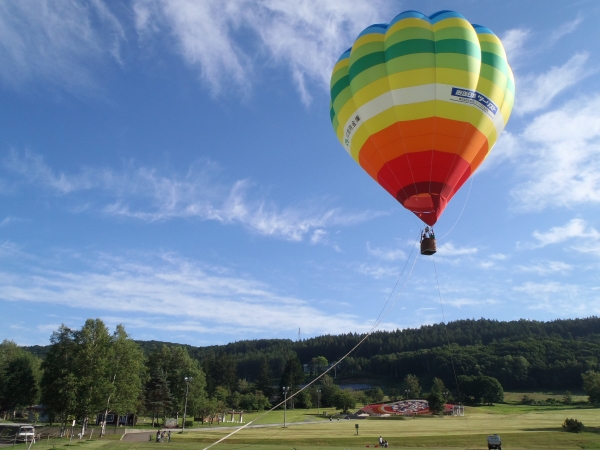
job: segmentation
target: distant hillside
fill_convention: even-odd
[[[385,383],[396,383],[409,373],[428,379],[439,376],[449,383],[453,381],[451,366],[453,360],[459,374],[485,374],[499,378],[505,387],[523,387],[571,388],[581,385],[581,373],[591,369],[600,370],[600,317],[545,322],[523,320],[506,322],[486,319],[457,321],[444,324],[429,325],[414,329],[375,332],[339,369],[339,374],[356,378],[377,376]],[[267,359],[276,378],[282,371],[286,360],[296,354],[302,363],[309,363],[313,357],[323,356],[330,361],[336,361],[358,343],[364,334],[349,333],[340,335],[326,335],[299,341],[276,339],[246,340],[228,344],[203,347],[184,345],[192,357],[202,360],[211,354],[231,356],[236,361],[238,376],[250,380],[255,380],[262,360]],[[178,344],[155,341],[137,341],[147,355],[163,345],[171,346]],[[40,357],[44,357],[47,346],[25,347]],[[448,348],[447,337],[452,345]]]

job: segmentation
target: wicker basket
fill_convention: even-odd
[[[437,250],[436,245],[436,239],[434,238],[423,238],[421,242],[421,254],[424,255],[431,255],[435,254]]]

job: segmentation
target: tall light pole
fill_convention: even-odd
[[[189,389],[189,383],[193,381],[193,377],[185,377],[184,379],[186,383],[186,391],[185,398],[184,411],[182,427],[182,432],[184,431],[185,427],[186,416],[187,408],[187,404]]]
[[[411,392],[410,389],[406,389],[405,392],[405,399],[407,400],[410,393]]]
[[[318,404],[318,413],[319,415],[320,407],[320,400],[321,390],[319,389],[317,390]]]
[[[284,395],[284,428],[286,428],[286,418],[287,400],[287,393],[288,393],[290,388],[288,387],[284,387],[282,388]]]

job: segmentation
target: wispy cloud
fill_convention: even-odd
[[[514,161],[519,161],[518,172],[526,181],[517,184],[511,193],[515,201],[514,208],[521,211],[537,211],[552,207],[563,207],[572,208],[580,204],[600,202],[600,95],[580,97],[568,102],[556,110],[537,116],[515,140],[515,147],[510,150]]]
[[[29,81],[40,81],[49,82],[69,90],[79,90],[96,86],[95,74],[90,69],[90,62],[109,57],[120,63],[120,47],[125,37],[123,26],[105,3],[101,0],[68,0],[60,1],[43,0],[39,1],[0,1],[0,80],[9,86],[20,87]]]
[[[528,308],[534,310],[539,310],[554,314],[560,317],[583,317],[591,315],[596,315],[600,313],[600,296],[597,291],[588,287],[556,282],[534,283],[536,282],[526,282],[521,285],[513,287],[514,291],[526,294],[523,298],[523,305]]]
[[[548,45],[552,46],[559,40],[563,37],[576,31],[579,26],[584,20],[583,16],[579,15],[574,19],[564,23],[557,28],[549,35],[548,40]]]
[[[600,240],[600,233],[595,228],[591,227],[582,219],[573,219],[566,224],[567,225],[553,227],[546,232],[534,231],[533,236],[538,242],[534,247],[543,247],[554,244],[560,243],[577,238],[585,238],[593,240]]]
[[[400,271],[399,271],[398,267],[390,266],[384,266],[376,264],[362,264],[357,267],[357,272],[368,276],[377,279],[398,277]]]
[[[457,247],[451,242],[445,242],[445,243],[437,247],[437,251],[440,256],[457,256],[472,255],[477,253],[478,249],[474,247]]]
[[[471,299],[467,298],[456,298],[458,299],[453,299],[445,301],[444,304],[452,306],[456,308],[469,307],[475,307],[479,306],[488,305],[488,306],[493,305],[497,303],[497,301],[492,299],[480,300]]]
[[[339,55],[344,51],[363,28],[383,15],[387,16],[391,8],[382,0],[367,2],[356,1],[340,2],[336,0],[302,0],[291,2],[284,0],[205,0],[201,2],[190,0],[134,0],[134,7],[138,32],[147,38],[154,36],[162,38],[165,31],[173,35],[179,52],[188,64],[198,69],[202,78],[214,93],[222,92],[224,86],[234,86],[245,92],[251,84],[252,76],[258,65],[282,64],[288,67],[304,103],[310,103],[311,97],[307,81],[312,81],[324,87],[328,86],[331,68]]]
[[[501,40],[509,61],[512,65],[520,59],[524,52],[524,45],[532,33],[529,29],[519,28],[509,30],[502,36]]]
[[[589,58],[589,54],[585,52],[580,52],[572,56],[566,63],[561,66],[556,66],[544,73],[537,75],[526,75],[518,78],[517,83],[519,87],[519,92],[515,104],[515,112],[522,115],[540,110],[548,106],[555,97],[566,89],[577,84],[581,80],[596,72],[587,68],[586,64]]]
[[[373,249],[368,241],[367,243],[367,249],[368,253],[376,257],[387,261],[391,261],[402,260],[406,258],[406,254],[403,250],[396,248],[381,248],[377,247]]]
[[[119,172],[108,169],[85,168],[75,175],[58,172],[47,165],[41,156],[30,152],[20,153],[13,151],[4,161],[4,168],[19,175],[30,183],[46,187],[49,191],[62,195],[75,195],[80,191],[98,190],[102,195],[94,200],[95,208],[110,216],[120,216],[150,222],[163,221],[178,218],[193,218],[216,221],[225,224],[238,224],[257,234],[293,241],[309,240],[312,244],[327,243],[327,228],[338,226],[348,226],[370,220],[386,213],[369,211],[354,213],[346,212],[341,209],[323,206],[324,201],[309,202],[303,207],[292,207],[280,208],[255,191],[255,186],[248,180],[239,180],[228,186],[216,181],[217,165],[210,163],[194,166],[184,175],[163,175],[156,170],[143,167],[137,168],[130,166]],[[88,196],[84,210],[90,209]]]
[[[362,318],[346,314],[329,314],[298,298],[281,293],[269,285],[248,277],[235,276],[228,268],[206,265],[185,259],[173,254],[146,254],[137,259],[126,259],[120,256],[96,255],[93,263],[78,258],[78,265],[84,269],[78,272],[50,269],[40,266],[31,267],[31,273],[0,272],[0,298],[4,301],[46,303],[96,311],[108,317],[134,315],[125,322],[145,326],[156,317],[160,317],[161,328],[202,332],[225,332],[232,336],[259,334],[264,336],[264,330],[270,330],[273,335],[300,327],[308,334],[335,333],[363,330],[369,328]]]
[[[559,273],[564,275],[572,271],[573,267],[572,265],[559,261],[544,261],[540,262],[527,265],[520,265],[516,268],[522,272],[529,273],[535,273],[542,276],[545,276]]]

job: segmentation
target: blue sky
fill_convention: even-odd
[[[391,292],[419,234],[420,224],[351,160],[336,139],[329,120],[329,78],[332,65],[363,28],[373,23],[388,22],[403,10],[416,9],[428,15],[445,8],[459,11],[471,22],[487,26],[502,38],[517,80],[516,106],[503,136],[484,165],[453,199],[436,226],[439,250],[435,258],[445,319],[477,318],[549,320],[600,314],[600,35],[600,5],[596,0],[531,2],[515,1],[432,1],[142,0],[107,2],[101,0],[29,1],[0,2],[0,279],[0,335],[24,345],[44,344],[61,323],[78,328],[87,317],[100,317],[112,326],[122,322],[133,337],[203,345],[259,338],[296,338],[300,327],[303,338],[328,333],[364,332],[373,324]],[[419,257],[408,280],[412,258],[398,286],[406,286],[380,328],[414,327],[443,320],[432,258]]]

